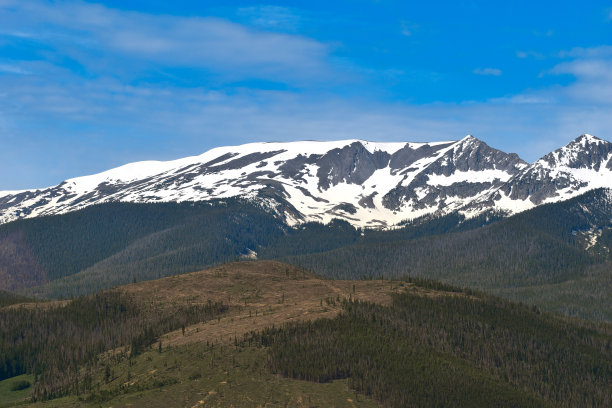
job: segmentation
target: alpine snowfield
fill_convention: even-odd
[[[429,214],[442,214],[459,211],[469,216],[492,210],[500,210],[512,214],[545,203],[568,199],[591,189],[601,187],[612,188],[612,143],[584,134],[566,146],[547,155],[529,166],[515,154],[508,154],[492,148],[470,135],[458,141],[422,143],[385,143],[351,140],[322,142],[308,141],[281,143],[253,143],[239,146],[219,147],[200,155],[167,162],[149,161],[132,163],[94,175],[69,179],[57,186],[34,190],[0,192],[0,222],[5,223],[18,219],[69,212],[95,204],[114,201],[146,203],[196,201],[240,197],[260,203],[293,225],[309,221],[327,222],[334,218],[342,218],[357,226],[380,228],[390,227],[402,221]]]

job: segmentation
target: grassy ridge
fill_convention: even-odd
[[[283,378],[272,373],[267,368],[267,351],[253,347],[192,344],[186,346],[163,348],[161,353],[155,348],[134,358],[120,361],[107,360],[111,376],[106,376],[106,363],[91,372],[93,392],[31,404],[32,407],[116,407],[145,406],[151,408],[162,408],[179,406],[196,407],[250,407],[255,408],[264,406],[285,407],[356,407],[371,408],[379,406],[376,402],[351,390],[346,381],[338,381],[322,384]]]
[[[129,346],[130,355],[135,356],[151,345],[161,334],[195,323],[209,320],[222,314],[228,309],[223,304],[210,302],[202,306],[187,306],[155,310],[135,302],[130,296],[116,292],[111,292],[78,298],[64,304],[50,305],[42,304],[31,307],[22,307],[3,310],[0,322],[0,380],[27,373],[36,375],[31,396],[35,399],[49,399],[73,393],[85,392],[91,390],[91,376],[79,376],[79,369],[85,365],[96,365],[99,354],[123,346]]]
[[[388,407],[481,406],[544,407],[548,406],[607,407],[612,397],[612,326],[564,318],[471,290],[467,291],[433,281],[418,279],[403,281],[335,281],[319,279],[289,265],[268,261],[234,263],[191,274],[129,285],[115,291],[69,301],[6,309],[0,317],[3,353],[36,375],[30,393],[35,400],[48,399],[43,406],[177,406],[258,406],[266,403],[287,406],[354,406],[373,406],[376,402]],[[229,310],[215,308],[220,300],[228,301]]]
[[[31,375],[22,375],[3,380],[0,380],[0,408],[3,408],[18,405],[25,403],[29,399],[31,392],[31,384],[35,378]]]
[[[22,295],[6,291],[0,290],[0,307],[10,306],[11,305],[30,302],[34,302],[39,301],[34,298],[30,298]]]

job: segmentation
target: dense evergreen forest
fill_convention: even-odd
[[[600,197],[603,192],[599,190],[565,202],[545,205],[487,225],[479,219],[470,220],[471,225],[475,224],[481,228],[462,228],[461,220],[449,222],[456,214],[420,224],[410,225],[399,231],[366,231],[364,237],[355,241],[352,245],[344,245],[335,250],[284,257],[280,251],[274,254],[287,261],[333,278],[392,277],[407,275],[449,280],[456,284],[481,288],[507,287],[559,282],[584,275],[589,266],[602,263],[609,259],[609,252],[600,250],[606,243],[612,227],[611,208],[607,205],[602,207]],[[584,232],[589,231],[594,224],[603,229],[602,236],[598,246],[591,251],[584,251]],[[445,228],[437,228],[441,223]]]
[[[21,295],[6,291],[0,290],[0,307],[29,302],[34,302],[39,301],[34,298],[30,298]]]
[[[368,234],[375,236],[386,232],[365,232],[365,236],[351,245],[346,245],[329,251],[280,257],[283,261],[297,265],[327,277],[344,279],[413,276],[441,280],[457,285],[482,289],[521,301],[528,301],[554,311],[599,320],[612,320],[612,301],[606,288],[612,287],[609,238],[612,230],[611,208],[607,201],[602,199],[602,191],[595,191],[565,202],[541,206],[529,211],[485,225],[479,228],[441,234],[426,234],[410,239],[368,241]],[[598,227],[601,235],[594,246],[585,251],[585,246],[590,233],[597,234]],[[407,230],[416,228],[408,225]]]
[[[271,370],[288,377],[321,382],[347,378],[356,390],[371,396],[390,407],[416,406],[420,407],[449,406],[474,407],[535,407],[554,406],[577,407],[609,407],[612,403],[612,327],[598,326],[568,320],[484,294],[452,290],[448,295],[434,296],[396,295],[390,307],[344,300],[345,313],[334,319],[323,319],[312,322],[290,324],[252,334],[247,342],[269,348]],[[434,285],[439,291],[444,285]]]
[[[89,293],[137,280],[146,280],[197,270],[212,265],[234,260],[263,245],[269,245],[280,237],[287,227],[270,213],[241,200],[230,199],[218,202],[147,204],[113,203],[90,207],[70,214],[21,220],[0,226],[0,276],[22,273],[24,269],[40,271],[40,283],[51,283],[29,293],[54,298]],[[31,260],[27,261],[8,256],[2,256],[2,246],[20,245],[19,252],[30,256]],[[5,289],[23,289],[23,286]]]
[[[281,256],[322,252],[360,242],[385,242],[478,227],[487,222],[484,216],[465,222],[465,218],[456,214],[439,218],[434,217],[416,220],[408,227],[386,232],[368,230],[366,234],[344,221],[335,220],[328,224],[307,223],[297,228],[289,228],[281,221],[263,209],[242,200],[231,199],[206,203],[173,203],[151,204],[113,203],[90,207],[70,214],[21,220],[0,226],[0,275],[6,277],[5,283],[15,282],[6,289],[22,289],[28,286],[38,286],[27,293],[52,298],[91,293],[136,280],[147,280],[192,271],[243,257],[254,251],[262,258],[272,259]],[[23,276],[30,276],[30,280],[23,280]],[[489,221],[496,218],[487,215]]]
[[[234,199],[201,203],[130,204],[126,203],[110,203],[63,215],[22,220],[0,226],[0,277],[6,289],[37,297],[62,298],[90,293],[127,283],[193,271],[258,253],[258,259],[281,259],[330,278],[363,278],[417,276],[439,279],[454,284],[482,289],[518,300],[527,300],[549,309],[584,317],[607,320],[612,319],[612,300],[600,289],[612,286],[612,275],[608,274],[612,239],[611,208],[600,189],[568,201],[542,206],[509,218],[491,212],[468,220],[456,213],[441,217],[431,216],[407,221],[397,228],[384,231],[358,229],[343,221],[335,220],[328,224],[306,223],[292,229],[266,210],[244,200]],[[572,303],[567,308],[554,295],[562,291]],[[600,235],[595,245],[585,250],[590,241],[590,234]],[[597,295],[589,295],[591,288],[596,288]]]
[[[97,365],[101,353],[122,346],[133,356],[152,344],[160,335],[187,325],[212,319],[225,312],[227,308],[219,303],[209,303],[205,305],[157,310],[152,310],[144,305],[135,303],[129,296],[116,292],[107,292],[85,297],[79,297],[62,305],[51,305],[43,303],[34,306],[5,308],[0,311],[0,380],[26,373],[35,375],[32,399],[49,399],[64,395],[85,393],[91,390],[91,375],[83,375],[84,366],[89,371]],[[119,354],[116,358],[122,358],[126,354]]]

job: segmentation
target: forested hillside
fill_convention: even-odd
[[[612,319],[612,302],[602,289],[612,285],[609,263],[612,232],[610,217],[612,212],[606,190],[596,190],[566,202],[541,206],[508,218],[492,212],[469,219],[455,213],[440,217],[430,216],[405,222],[402,227],[391,230],[365,230],[355,228],[345,221],[335,220],[328,224],[308,223],[291,229],[264,209],[242,200],[229,200],[207,203],[126,204],[116,203],[102,205],[63,215],[23,220],[0,226],[0,273],[5,289],[20,290],[24,294],[53,298],[92,293],[121,284],[189,272],[238,258],[281,259],[330,278],[359,278],[417,276],[443,280],[457,285],[479,288],[517,300],[524,300],[558,312],[598,319]]]
[[[17,290],[31,287],[29,294],[52,298],[91,293],[117,285],[193,271],[212,265],[244,257],[275,258],[282,256],[322,252],[360,242],[385,242],[478,227],[497,218],[489,215],[466,221],[464,217],[454,214],[438,218],[432,217],[416,220],[407,227],[391,231],[364,231],[355,228],[345,221],[335,220],[328,224],[308,223],[293,230],[263,209],[241,200],[225,200],[208,203],[184,203],[146,204],[112,203],[91,207],[69,214],[22,220],[0,226],[0,274],[6,278],[0,282],[6,289]]]
[[[577,322],[573,322],[526,307],[475,292],[459,292],[443,288],[434,296],[416,296],[409,293],[396,295],[391,307],[359,302],[346,301],[344,307],[346,312],[335,319],[293,324],[266,330],[253,336],[253,342],[269,348],[271,369],[288,377],[321,382],[348,378],[352,387],[391,407],[419,406],[504,407],[533,407],[556,406],[579,407],[608,407],[612,402],[612,342],[610,326],[599,327]]]
[[[486,288],[502,286],[519,286],[558,282],[583,275],[590,265],[602,263],[609,257],[608,238],[612,229],[612,207],[602,196],[606,193],[602,190],[596,190],[577,198],[561,203],[544,205],[508,218],[501,219],[488,225],[482,220],[477,225],[483,228],[462,228],[461,220],[449,223],[445,228],[434,228],[439,224],[448,222],[449,216],[414,225],[409,224],[403,230],[386,232],[366,231],[365,236],[355,240],[354,245],[347,245],[327,253],[307,254],[286,259],[331,277],[341,278],[354,277],[395,277],[404,275],[443,278],[453,277],[453,281],[459,284]],[[585,250],[585,242],[588,238],[588,231],[602,229],[601,237],[589,252]],[[465,224],[473,224],[479,219],[472,219]],[[424,230],[434,233],[419,233]]]
[[[318,278],[290,265],[269,261],[229,263],[199,272],[132,284],[99,294],[58,302],[0,308],[0,386],[22,382],[35,406],[140,406],[163,407],[179,403],[189,406],[296,406],[311,405],[417,407],[461,406],[466,407],[608,407],[612,400],[612,328],[609,324],[570,319],[471,290],[466,290],[423,279],[337,281]],[[25,372],[30,376],[11,377]]]
[[[610,287],[612,280],[610,265],[609,239],[612,211],[603,190],[597,190],[563,203],[545,205],[473,230],[427,236],[415,239],[386,242],[360,242],[325,252],[283,257],[282,259],[331,278],[386,277],[416,276],[443,280],[457,285],[482,289],[520,300],[528,300],[551,310],[597,319],[612,320],[612,301],[602,288]],[[599,234],[599,239],[587,250],[590,238]],[[554,285],[564,285],[564,291],[555,292]],[[533,296],[532,293],[547,294],[543,297]],[[596,288],[590,294],[588,287]]]
[[[96,364],[101,353],[122,346],[130,346],[130,352],[133,357],[149,346],[162,334],[193,323],[205,321],[223,313],[228,308],[219,303],[211,303],[201,306],[149,310],[145,305],[134,302],[130,297],[116,292],[77,298],[64,304],[41,305],[34,307],[22,307],[2,310],[0,320],[0,380],[26,373],[35,375],[35,382],[32,396],[36,399],[48,399],[70,394],[77,394],[91,390],[91,376],[80,372],[82,368]]]
[[[8,306],[10,305],[31,302],[35,302],[38,300],[34,298],[29,298],[21,295],[6,291],[0,290],[0,307]]]
[[[33,280],[39,285],[49,282],[58,282],[50,287],[44,287],[32,293],[53,297],[88,293],[137,280],[151,279],[201,269],[207,266],[233,260],[259,247],[276,241],[286,228],[283,223],[261,209],[241,200],[226,200],[212,203],[151,204],[110,203],[63,215],[22,220],[0,226],[0,273],[9,278],[3,281],[12,283],[4,289],[22,289],[32,285]],[[19,248],[18,254],[27,254],[27,262],[12,256],[2,256],[2,248]],[[24,271],[38,271],[38,278],[29,281],[19,280]]]

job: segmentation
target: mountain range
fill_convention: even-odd
[[[472,136],[456,141],[423,143],[401,142],[387,143],[352,140],[322,142],[310,141],[279,143],[253,143],[245,145],[215,148],[201,155],[166,162],[150,161],[131,163],[98,174],[70,179],[50,188],[0,192],[0,224],[19,219],[66,213],[93,205],[111,202],[128,202],[139,203],[204,201],[241,197],[263,207],[290,225],[313,221],[326,223],[335,218],[343,219],[358,227],[385,228],[426,215],[443,215],[457,212],[469,218],[492,211],[505,215],[511,215],[543,204],[563,201],[596,188],[612,188],[612,143],[587,134],[529,164],[513,153],[505,153]]]

